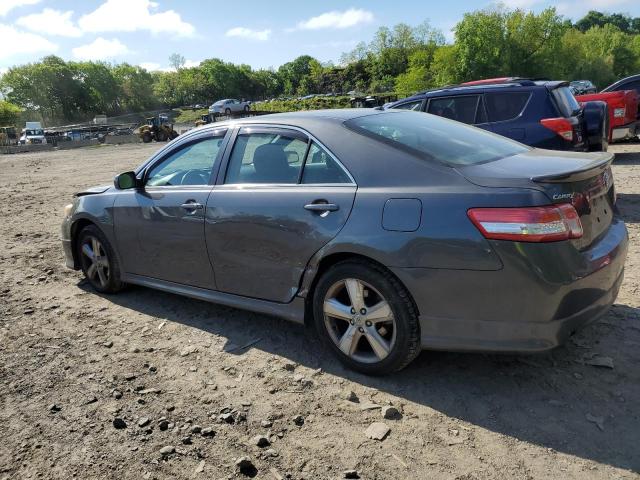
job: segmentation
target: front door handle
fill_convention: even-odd
[[[188,201],[182,204],[181,207],[186,210],[199,210],[203,209],[203,205],[193,200],[188,200]]]
[[[313,203],[305,205],[304,208],[307,210],[317,212],[331,212],[339,210],[339,206],[335,204],[329,203],[323,203],[317,202],[319,203]]]

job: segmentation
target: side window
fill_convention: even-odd
[[[411,102],[406,103],[393,107],[393,109],[402,109],[416,111],[420,111],[422,102],[421,100],[417,101]]]
[[[307,147],[307,142],[297,137],[285,135],[279,132],[272,133],[250,133],[238,135],[230,158],[225,180],[225,184],[259,183],[297,184]]]
[[[513,119],[520,115],[527,103],[530,97],[530,92],[502,92],[498,93],[486,93],[485,96],[486,105],[489,121],[494,122],[504,121]]]
[[[304,168],[302,180],[302,184],[328,184],[351,183],[351,179],[340,165],[321,147],[314,142],[310,147],[307,159]]]
[[[628,82],[615,89],[617,90],[636,90],[639,94],[640,92],[640,81],[631,81],[633,82]]]
[[[476,95],[467,95],[463,96],[438,98],[432,98],[429,104],[428,113],[434,114],[440,116],[461,122],[469,124],[475,123],[476,113],[479,97]]]
[[[153,167],[148,174],[146,184],[150,186],[204,185],[209,183],[213,166],[224,139],[224,133],[212,138],[203,139],[178,150]]]

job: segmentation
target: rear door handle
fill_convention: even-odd
[[[335,204],[329,203],[312,203],[304,206],[304,208],[310,211],[319,212],[331,212],[339,210],[339,206]]]
[[[186,202],[181,205],[182,208],[188,210],[199,210],[203,209],[203,205],[192,200]]]

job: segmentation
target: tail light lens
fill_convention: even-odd
[[[570,121],[565,118],[559,117],[561,118],[553,118],[543,119],[539,122],[545,127],[553,131],[564,139],[570,141],[573,139],[573,127]]]
[[[579,238],[583,235],[583,231],[580,219],[574,207],[570,203],[538,207],[506,208],[472,208],[467,212],[470,219],[486,239],[505,240],[524,242],[551,242]]]

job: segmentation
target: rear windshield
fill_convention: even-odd
[[[428,159],[454,166],[472,165],[496,160],[528,151],[529,147],[503,137],[454,121],[434,115],[417,112],[397,111],[383,114],[371,115],[355,118],[345,122],[346,126],[358,132]]]
[[[574,115],[580,111],[580,107],[569,87],[564,87],[560,87],[552,90],[552,94],[561,113],[565,117],[570,117]]]

